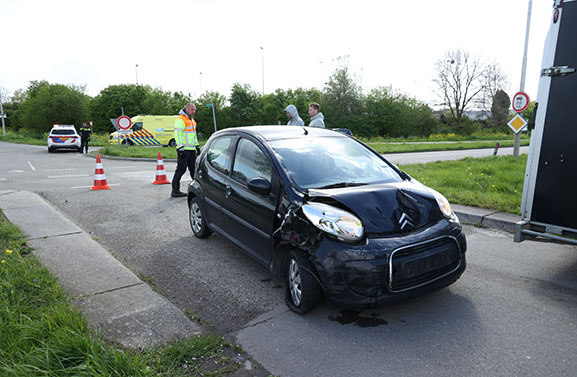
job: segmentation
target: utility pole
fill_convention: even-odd
[[[524,52],[522,64],[521,78],[520,87],[520,92],[524,91],[526,72],[527,60],[527,56],[529,36],[531,16],[532,4],[532,0],[529,0],[528,5],[528,11],[526,29]],[[513,156],[515,157],[519,157],[520,141],[521,131],[515,134]]]
[[[135,66],[136,80],[136,86],[138,86],[138,66],[140,65],[136,64]]]

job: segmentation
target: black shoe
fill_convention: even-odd
[[[172,191],[171,196],[172,197],[186,197],[187,195],[186,193],[179,191]]]

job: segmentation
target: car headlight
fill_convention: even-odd
[[[432,190],[435,198],[440,209],[444,217],[448,219],[452,219],[454,215],[450,204],[448,200],[441,194],[436,191]]]
[[[345,240],[353,241],[362,238],[364,233],[364,228],[360,219],[348,212],[338,208],[329,205],[318,203],[309,203],[302,206],[303,213],[314,226],[323,231]]]

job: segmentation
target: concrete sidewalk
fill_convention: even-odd
[[[85,316],[92,327],[100,331],[106,339],[130,347],[142,348],[162,344],[174,338],[201,334],[200,326],[188,319],[182,311],[161,295],[155,292],[131,271],[115,258],[86,232],[52,205],[35,193],[23,191],[0,191],[0,208],[11,222],[20,228],[27,237],[29,246],[33,248],[42,262],[59,280],[65,291]],[[478,208],[454,205],[453,209],[462,223],[472,224],[512,232],[516,221],[520,221],[520,216]]]
[[[87,319],[91,327],[101,332],[106,339],[130,347],[144,348],[165,343],[175,338],[201,334],[201,328],[194,322],[188,319],[182,311],[161,295],[155,292],[131,271],[115,258],[86,232],[49,203],[35,193],[23,191],[0,191],[0,208],[9,220],[23,231],[27,238],[27,242],[46,267],[58,278],[61,285]]]

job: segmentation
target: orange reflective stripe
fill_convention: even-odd
[[[182,115],[179,115],[180,119],[182,119],[185,125],[184,131],[187,132],[196,132],[196,123],[187,117]]]

